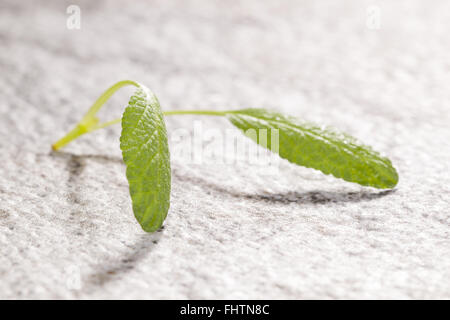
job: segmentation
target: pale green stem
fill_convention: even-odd
[[[121,122],[121,118],[99,124],[99,119],[95,116],[99,110],[114,93],[121,88],[128,85],[139,87],[139,84],[133,81],[125,80],[115,84],[109,88],[97,99],[80,121],[72,130],[59,140],[52,145],[53,150],[57,150],[82,135],[89,132],[103,128]],[[226,115],[226,112],[201,110],[184,110],[180,111],[170,111],[162,113],[166,116],[175,115],[201,115],[222,116]]]
[[[112,86],[105,91],[94,103],[88,111],[85,116],[85,118],[87,117],[91,117],[95,116],[100,109],[109,98],[118,90],[123,87],[128,85],[132,85],[138,87],[139,87],[139,84],[133,81],[129,80],[125,80],[117,83]]]
[[[116,91],[125,86],[130,85],[134,86],[139,87],[139,84],[133,81],[129,80],[125,80],[117,83],[112,86],[105,91],[94,103],[83,117],[79,123],[69,133],[59,140],[52,145],[53,150],[57,150],[59,149],[73,140],[86,133],[94,130],[113,124],[118,122],[115,120],[98,125],[99,119],[95,116],[100,109],[105,103]]]
[[[101,124],[95,126],[91,131],[92,131],[107,127],[108,126],[116,124],[120,122],[121,122],[121,118],[117,118],[119,119],[115,119]]]
[[[73,129],[62,138],[60,139],[52,145],[52,149],[54,150],[58,150],[59,149],[73,140],[77,138],[87,132],[83,132],[79,127],[80,126],[77,126]]]

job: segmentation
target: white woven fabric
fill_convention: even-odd
[[[66,29],[66,5],[58,1],[1,1],[0,9],[0,298],[214,298],[450,298],[450,143],[450,72],[449,1],[239,1],[153,1],[149,4],[111,1],[74,1],[81,9],[81,30]],[[262,107],[276,110],[344,130],[389,156],[400,173],[400,182],[395,192],[384,194],[325,176],[315,171],[280,162],[278,173],[243,162],[236,165],[192,164],[175,157],[172,162],[172,204],[163,231],[146,235],[134,219],[119,147],[120,125],[84,136],[58,153],[50,153],[50,144],[70,129],[105,88],[123,78],[142,82],[156,93],[164,110],[187,108]],[[121,114],[131,91],[125,88],[100,112],[103,119],[113,119]],[[185,116],[167,119],[169,135],[177,129],[192,130],[195,117]],[[224,119],[202,117],[202,126],[225,130],[231,127]],[[380,25],[373,24],[370,5],[380,9]],[[218,145],[204,140],[214,148]]]

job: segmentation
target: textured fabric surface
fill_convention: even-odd
[[[448,34],[450,1],[228,1],[156,1],[146,2],[92,1],[0,1],[0,298],[321,298],[450,298],[450,145],[450,38]],[[344,130],[389,156],[399,171],[400,181],[394,192],[383,192],[349,183],[280,161],[276,171],[242,161],[228,166],[215,161],[199,164],[172,157],[172,202],[163,230],[147,235],[134,219],[119,144],[120,124],[85,136],[55,154],[49,146],[72,127],[104,89],[123,78],[142,82],[157,94],[163,109],[249,107],[268,108]],[[131,90],[122,89],[101,112],[102,119],[116,119],[123,111]],[[66,7],[74,3],[81,7],[81,30],[66,29]],[[191,133],[195,116],[167,118],[168,135],[181,127]],[[203,128],[230,129],[229,123],[221,118],[201,117]],[[374,29],[367,21],[369,4],[380,8],[381,25]],[[214,149],[218,141],[202,141]],[[173,151],[175,140],[168,141]]]

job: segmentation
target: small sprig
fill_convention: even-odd
[[[348,135],[320,127],[289,117],[262,109],[247,109],[230,111],[191,110],[162,112],[157,98],[151,91],[141,84],[130,80],[125,80],[117,83],[105,91],[95,102],[77,125],[65,136],[52,145],[53,150],[57,150],[83,134],[121,122],[122,128],[120,143],[127,176],[134,214],[143,229],[148,232],[153,232],[160,228],[168,213],[170,202],[171,179],[170,158],[167,135],[164,117],[172,115],[204,115],[225,117],[245,134],[249,129],[260,130],[267,130],[268,138],[261,141],[258,135],[248,135],[253,141],[295,164],[316,169],[347,181],[382,189],[390,189],[395,187],[398,181],[398,175],[390,160]],[[100,123],[96,115],[105,102],[118,90],[127,85],[135,86],[136,90],[130,99],[121,119]],[[277,148],[272,147],[271,129],[277,129]]]

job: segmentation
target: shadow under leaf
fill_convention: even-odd
[[[144,234],[140,235],[135,243],[134,242],[129,252],[109,262],[102,261],[94,268],[100,270],[88,276],[87,285],[96,286],[103,286],[109,282],[119,278],[134,269],[149,253],[149,252],[155,248],[163,235],[164,227],[163,227],[156,232],[151,234]]]
[[[123,161],[121,157],[116,157],[98,154],[87,154],[79,155],[69,152],[65,151],[61,151],[57,150],[59,151],[51,151],[48,155],[52,156],[50,157],[55,157],[79,162],[88,159],[104,163],[112,162],[119,163],[123,163]]]
[[[226,194],[234,198],[245,199],[278,203],[289,203],[293,202],[301,204],[317,204],[334,203],[357,202],[374,200],[388,195],[394,193],[397,189],[389,190],[377,191],[345,192],[314,190],[303,192],[291,191],[280,193],[266,193],[254,194],[246,193],[229,189],[210,182],[205,179],[197,177],[178,174],[174,169],[172,173],[179,180],[200,186],[206,191],[215,191],[219,193]]]

